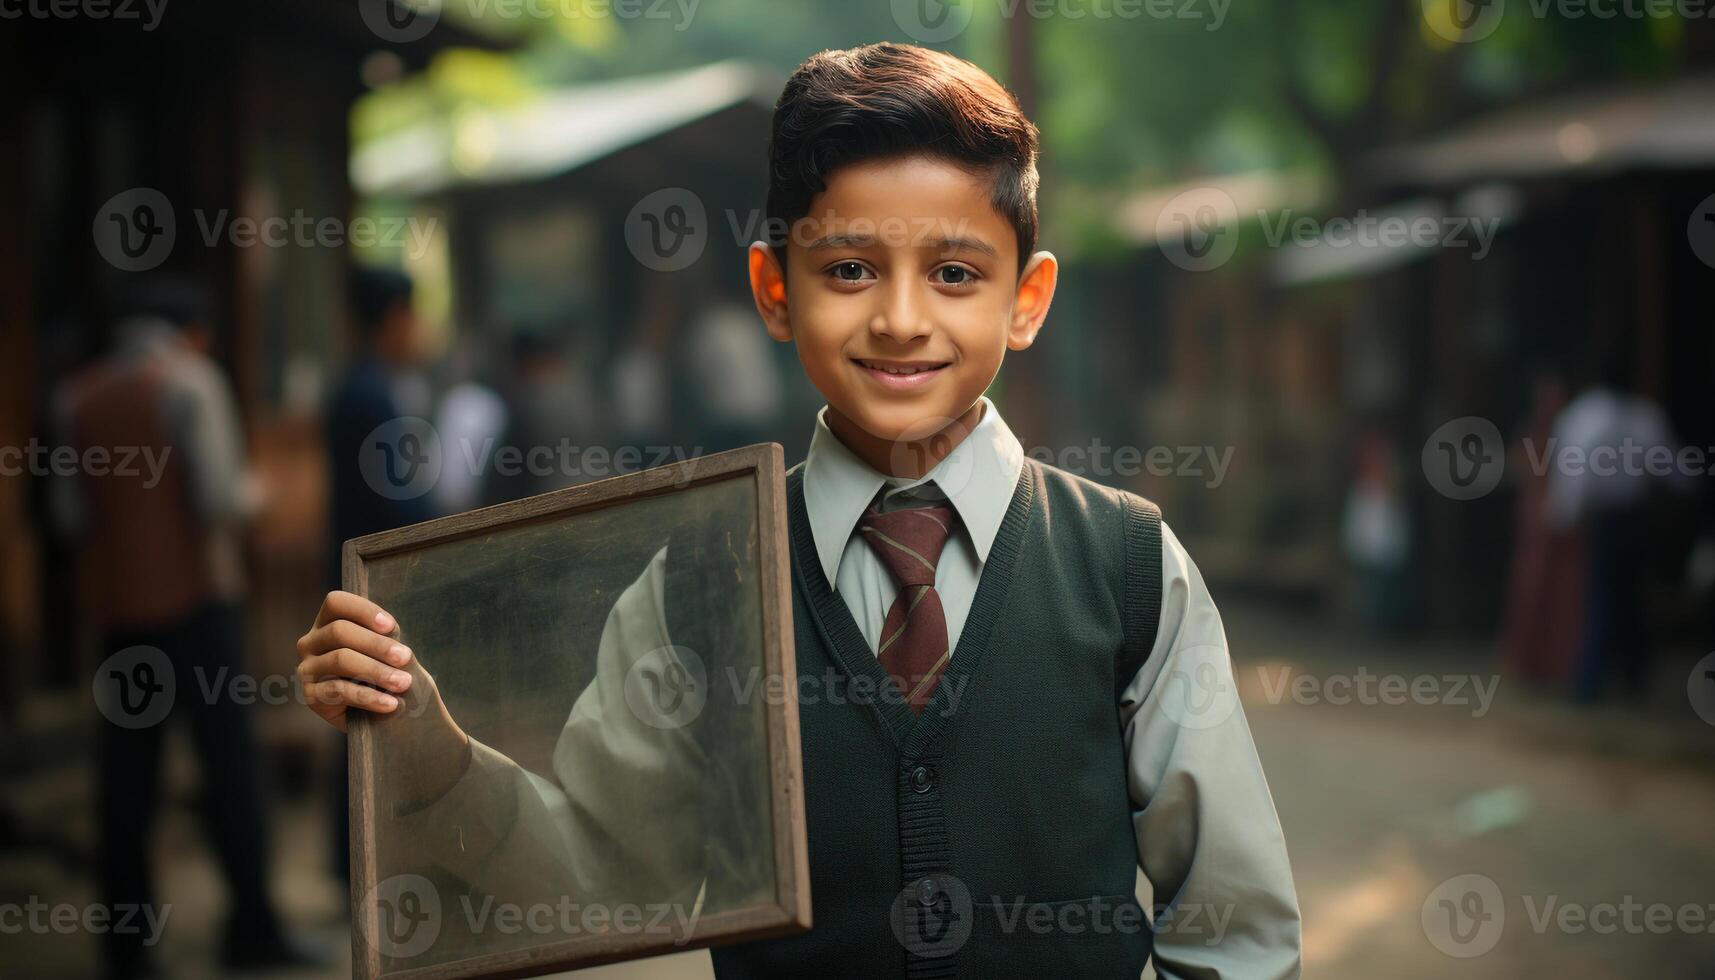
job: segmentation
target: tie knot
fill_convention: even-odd
[[[859,521],[857,528],[900,587],[934,585],[936,564],[956,520],[953,509],[945,504],[882,512],[870,507]]]

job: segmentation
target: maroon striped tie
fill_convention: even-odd
[[[892,677],[914,714],[920,714],[932,695],[951,655],[944,609],[934,585],[936,564],[956,519],[951,506],[939,505],[881,512],[872,507],[861,518],[857,527],[900,589],[889,610],[878,641],[877,654],[881,665]]]

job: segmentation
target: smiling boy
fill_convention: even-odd
[[[1197,569],[1151,503],[1030,460],[985,393],[1008,351],[1030,348],[1044,325],[1059,274],[1055,257],[1037,249],[1037,132],[1000,85],[969,62],[919,47],[882,44],[812,56],[788,80],[775,111],[769,154],[769,223],[789,233],[749,247],[750,287],[769,336],[794,345],[807,375],[826,399],[806,460],[787,474],[797,675],[870,679],[886,697],[808,699],[800,708],[814,927],[807,934],[715,950],[718,976],[1138,976],[1151,956],[1161,977],[1297,977],[1300,917],[1279,823],[1236,695],[1221,621]],[[460,848],[504,864],[525,826],[553,821],[573,839],[618,819],[588,760],[649,739],[650,753],[691,752],[617,713],[590,725],[597,688],[615,689],[638,652],[660,648],[660,555],[609,616],[595,680],[574,708],[556,753],[555,788],[525,787],[510,761],[466,738],[441,710],[419,717],[432,758],[458,760],[420,777],[424,797],[445,802],[437,827],[461,827]],[[395,621],[368,601],[336,591],[298,647],[312,708],[339,726],[348,706],[387,714],[412,682],[434,687],[389,634]],[[695,848],[660,856],[661,879],[696,890]],[[493,785],[510,786],[507,820],[458,815]],[[648,787],[664,812],[692,805],[681,787],[662,782]],[[1132,897],[1138,868],[1150,879],[1158,907],[1147,914]]]

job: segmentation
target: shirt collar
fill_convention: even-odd
[[[858,519],[882,488],[907,489],[931,482],[949,499],[969,535],[979,562],[984,561],[1009,507],[1023,464],[1023,448],[992,403],[984,396],[982,417],[966,438],[920,480],[906,480],[884,476],[862,461],[832,433],[825,420],[826,407],[819,414],[806,461],[803,482],[806,508],[820,564],[830,586],[836,582],[840,559]]]

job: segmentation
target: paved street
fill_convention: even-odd
[[[1480,692],[1494,683],[1479,647],[1331,639],[1278,614],[1251,609],[1228,617],[1241,693],[1285,826],[1305,917],[1306,976],[1335,980],[1552,977],[1556,980],[1715,978],[1715,862],[1715,729],[1698,721],[1684,702],[1684,680],[1694,653],[1663,666],[1658,701],[1640,711],[1577,712],[1500,683],[1489,705]],[[160,840],[171,916],[162,948],[177,977],[211,977],[220,883],[183,804],[195,773],[183,758],[172,769],[179,802]],[[319,809],[299,801],[277,815],[278,887],[294,920],[327,943],[340,959],[326,977],[350,975],[339,894],[322,871],[325,846]],[[0,901],[92,902],[87,872],[70,847],[0,852]],[[88,976],[95,962],[88,936],[25,933],[0,939],[8,964],[29,963],[32,978]],[[47,818],[73,844],[89,831],[78,811],[88,773],[67,769],[31,784],[26,833]],[[596,977],[706,977],[707,955],[691,954],[589,972]],[[1384,704],[1414,681],[1430,703]]]

